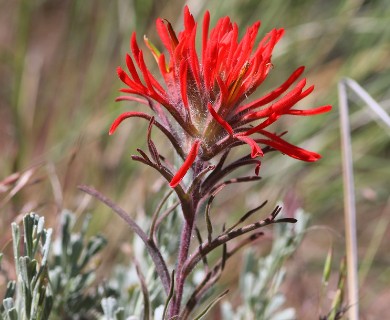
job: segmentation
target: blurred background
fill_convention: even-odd
[[[228,15],[239,25],[241,33],[256,20],[263,21],[259,38],[273,28],[286,28],[285,36],[276,48],[273,62],[274,68],[266,82],[255,95],[259,95],[281,83],[299,66],[305,65],[308,83],[316,86],[314,93],[300,103],[303,108],[330,104],[334,106],[332,113],[308,118],[284,118],[278,129],[288,128],[287,140],[322,154],[320,162],[307,164],[279,154],[264,159],[260,174],[264,179],[260,182],[226,189],[215,202],[216,223],[223,223],[268,199],[272,205],[280,200],[294,198],[312,216],[311,225],[300,248],[288,264],[287,279],[284,288],[287,298],[287,305],[296,307],[301,320],[318,318],[318,300],[322,269],[328,249],[333,244],[337,262],[344,254],[344,227],[337,84],[344,76],[356,80],[388,113],[390,109],[390,2],[386,0],[349,1],[279,0],[270,1],[254,0],[197,1],[147,0],[84,1],[80,0],[0,0],[0,250],[10,254],[10,223],[21,218],[24,213],[33,210],[46,217],[47,224],[55,229],[61,209],[68,208],[81,215],[88,211],[93,212],[91,234],[102,233],[109,239],[109,246],[101,266],[102,274],[109,274],[112,261],[126,260],[126,244],[133,235],[117,216],[77,189],[80,184],[91,185],[117,202],[135,217],[151,214],[168,187],[152,170],[131,161],[130,155],[145,144],[146,122],[127,120],[113,137],[107,133],[113,119],[125,110],[142,110],[142,106],[127,102],[115,103],[114,99],[122,85],[115,72],[117,65],[125,65],[124,57],[129,48],[129,38],[134,30],[143,49],[142,37],[145,33],[157,47],[162,48],[155,31],[155,19],[160,16],[170,21],[177,31],[181,29],[183,8],[186,3],[195,17],[201,19],[205,10],[210,10],[212,27],[220,17]],[[377,124],[372,115],[355,94],[349,91],[357,207],[362,319],[384,319],[390,298],[390,257],[388,246],[390,239],[390,207],[389,203],[390,173],[389,161],[390,149],[389,130]],[[170,152],[167,142],[156,135],[156,144],[166,153]],[[146,53],[148,66],[154,66],[154,59]],[[3,268],[10,262],[4,259]]]

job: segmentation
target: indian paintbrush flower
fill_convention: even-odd
[[[186,6],[184,16],[184,30],[177,35],[169,22],[163,19],[157,19],[156,28],[169,58],[145,37],[144,41],[157,63],[163,81],[158,81],[146,66],[143,52],[138,45],[135,33],[131,36],[130,47],[132,55],[126,54],[127,72],[118,66],[117,72],[120,78],[127,87],[119,90],[130,95],[117,97],[117,101],[126,100],[136,101],[148,106],[153,114],[153,122],[169,139],[184,162],[180,169],[170,179],[170,187],[176,187],[190,168],[196,173],[204,169],[207,162],[223,151],[245,144],[251,147],[251,158],[261,157],[265,146],[278,150],[294,158],[305,161],[315,161],[321,158],[319,154],[300,148],[287,142],[278,134],[272,132],[267,128],[284,115],[309,116],[329,111],[331,106],[323,106],[307,110],[296,109],[294,106],[313,91],[314,86],[306,87],[306,79],[297,81],[304,71],[304,67],[298,67],[281,86],[260,97],[251,101],[247,98],[264,82],[273,67],[271,57],[274,48],[283,35],[284,29],[273,29],[257,45],[255,40],[260,27],[260,22],[254,23],[239,41],[238,26],[227,17],[221,18],[209,33],[210,14],[206,11],[203,21],[200,54],[196,49],[197,24]],[[151,120],[151,116],[145,113],[129,111],[121,114],[113,123],[109,131],[111,135],[123,120],[130,117],[140,117]]]
[[[183,223],[174,276],[170,277],[162,255],[156,251],[157,245],[152,238],[142,234],[133,221],[129,223],[130,227],[141,236],[154,261],[166,293],[173,292],[168,298],[169,305],[169,317],[179,317],[185,320],[206,291],[217,281],[227,258],[236,251],[226,251],[220,263],[212,268],[195,290],[182,310],[183,292],[187,277],[201,259],[213,250],[232,239],[276,222],[295,223],[294,217],[275,220],[281,208],[277,206],[267,219],[242,227],[237,227],[252,214],[263,207],[266,202],[246,214],[232,227],[223,230],[219,236],[214,237],[212,223],[210,219],[210,206],[217,193],[230,183],[259,180],[260,158],[268,151],[277,150],[294,158],[305,161],[317,161],[320,155],[291,144],[282,138],[284,132],[278,134],[271,131],[270,126],[283,115],[308,116],[330,111],[330,105],[306,110],[296,109],[296,104],[312,92],[313,86],[306,87],[306,79],[299,80],[305,67],[299,67],[278,87],[257,99],[248,99],[264,81],[272,69],[272,51],[283,35],[284,29],[273,29],[257,44],[256,39],[261,22],[254,23],[239,41],[238,26],[227,17],[220,19],[213,29],[209,32],[210,14],[206,12],[203,20],[200,53],[196,49],[197,24],[186,6],[184,12],[184,30],[177,35],[169,22],[163,19],[157,19],[156,24],[158,34],[165,48],[163,53],[145,37],[144,42],[156,61],[161,76],[154,76],[146,65],[143,52],[138,45],[135,33],[131,36],[130,47],[131,55],[126,55],[127,72],[118,66],[117,73],[126,87],[120,90],[128,95],[117,97],[118,101],[127,100],[139,102],[149,107],[149,113],[133,111],[123,113],[112,124],[109,133],[113,133],[124,119],[135,117],[143,118],[149,121],[147,136],[149,155],[137,148],[140,155],[132,155],[133,159],[153,167],[170,183],[180,203],[184,219]],[[169,140],[184,163],[176,170],[159,152],[151,137],[152,127],[158,128]],[[191,239],[200,205],[207,200],[205,215],[207,227],[207,241],[203,243],[199,234],[200,244],[197,252],[189,254]],[[255,175],[220,181],[236,169],[246,165],[255,165]],[[247,144],[251,151],[247,155],[225,165],[230,149]],[[182,180],[191,168],[193,175],[188,187]],[[238,248],[262,235],[258,232],[239,244]],[[153,226],[151,234],[156,232]]]

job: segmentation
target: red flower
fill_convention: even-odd
[[[251,158],[264,155],[260,145],[267,145],[297,159],[307,161],[317,161],[320,155],[290,144],[277,135],[265,129],[284,115],[313,115],[329,111],[332,106],[324,106],[308,110],[293,109],[294,105],[313,91],[313,86],[306,88],[306,78],[293,85],[304,71],[304,67],[298,67],[282,85],[260,98],[249,102],[248,98],[263,82],[272,68],[271,58],[273,49],[284,33],[284,29],[275,29],[270,32],[256,45],[255,41],[261,22],[254,23],[247,31],[241,40],[238,39],[238,26],[227,17],[220,19],[214,29],[209,33],[210,16],[208,11],[203,18],[202,48],[199,56],[196,50],[195,41],[197,29],[197,24],[186,6],[184,16],[184,30],[176,35],[170,23],[162,19],[156,21],[157,30],[169,57],[162,53],[146,38],[144,40],[157,62],[163,80],[161,84],[151,73],[146,66],[143,55],[137,44],[135,32],[132,36],[130,44],[132,56],[126,55],[127,72],[118,66],[118,76],[128,87],[120,90],[131,95],[118,97],[117,100],[135,100],[149,106],[156,117],[155,125],[166,134],[185,161],[171,181],[172,188],[177,185],[197,159],[206,162],[224,150],[247,143],[251,148]],[[127,112],[118,117],[110,128],[110,135],[125,118],[137,116],[149,119],[151,116],[138,112]]]

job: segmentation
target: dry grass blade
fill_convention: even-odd
[[[365,255],[361,262],[361,265],[359,271],[359,280],[362,285],[365,281],[368,273],[373,264],[374,259],[379,249],[380,245],[384,238],[390,223],[390,214],[389,216],[390,208],[390,196],[387,203],[387,204],[382,213],[376,224],[375,229],[373,233],[373,236],[369,244]]]
[[[46,170],[47,170],[50,183],[53,190],[53,194],[58,212],[60,212],[61,209],[63,205],[63,194],[61,184],[59,178],[57,174],[56,169],[53,163],[49,162],[46,166]]]
[[[358,301],[359,297],[358,274],[357,240],[356,229],[356,211],[355,188],[354,179],[350,124],[349,120],[347,87],[353,90],[358,97],[367,104],[368,108],[390,129],[390,117],[382,107],[356,82],[351,79],[344,79],[339,84],[338,89],[339,93],[340,115],[340,123],[342,150],[343,173],[345,220],[346,243],[347,249],[348,287],[349,303],[351,306],[349,310],[349,315],[350,319],[355,320],[359,319],[359,306]]]
[[[385,124],[386,124],[388,129],[390,128],[390,117],[386,112],[360,85],[355,81],[351,79],[344,79],[344,83],[355,92],[358,96],[360,98],[365,102],[370,110],[373,111],[376,116]],[[390,133],[390,131],[387,132]]]
[[[10,191],[7,195],[0,203],[0,207],[4,206],[7,202],[11,199],[22,189],[27,185],[35,171],[35,168],[31,168],[22,173],[18,179],[14,187]]]
[[[347,269],[348,283],[348,291],[349,303],[351,307],[349,310],[349,318],[352,320],[359,320],[359,306],[358,301],[359,297],[359,293],[357,269],[357,246],[356,223],[355,191],[354,186],[353,166],[350,127],[348,111],[348,100],[345,81],[341,81],[338,86],[339,98],[340,123],[341,137],[341,144],[343,171],[344,201],[345,226],[346,240]]]

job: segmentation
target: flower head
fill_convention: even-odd
[[[155,118],[154,123],[170,140],[177,151],[185,162],[171,180],[171,187],[178,185],[190,167],[202,171],[204,167],[195,166],[196,158],[205,163],[223,151],[244,144],[250,145],[252,159],[263,155],[264,145],[276,149],[296,159],[307,161],[317,161],[321,155],[300,148],[285,141],[280,135],[271,132],[266,129],[283,115],[313,115],[329,111],[331,106],[324,106],[307,110],[294,109],[295,104],[313,92],[314,86],[306,87],[306,79],[297,81],[304,71],[304,67],[297,68],[283,84],[260,98],[251,101],[247,98],[263,83],[273,66],[271,61],[273,49],[283,35],[284,29],[275,29],[270,32],[257,44],[255,40],[260,27],[260,22],[254,23],[240,40],[238,36],[238,26],[227,17],[221,18],[213,29],[209,31],[210,14],[206,11],[203,21],[201,39],[202,45],[199,53],[196,49],[196,40],[197,24],[186,6],[184,16],[184,30],[177,35],[169,22],[163,19],[157,19],[156,28],[167,53],[162,53],[145,37],[144,42],[156,60],[161,75],[162,81],[158,81],[146,66],[143,52],[139,47],[134,32],[130,42],[131,55],[126,56],[127,72],[119,67],[117,71],[120,79],[127,85],[120,91],[129,95],[117,97],[117,100],[134,100],[149,106]],[[126,112],[118,117],[111,126],[111,135],[123,120],[130,117],[142,117],[150,120],[150,115],[138,112]]]

